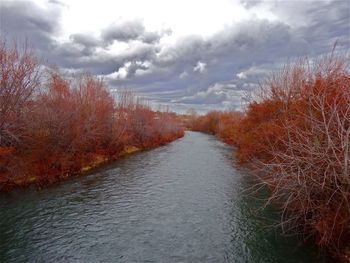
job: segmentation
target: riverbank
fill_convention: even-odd
[[[255,169],[258,180],[257,187],[265,186],[271,192],[266,204],[272,203],[281,209],[280,225],[285,233],[296,234],[314,242],[322,249],[326,250],[341,262],[350,262],[349,248],[350,240],[350,130],[350,73],[348,69],[348,58],[331,53],[316,63],[303,59],[294,64],[285,66],[285,68],[271,76],[254,95],[254,99],[248,104],[244,113],[228,112],[212,112],[194,119],[192,129],[213,134],[238,148],[235,157],[237,163]]]
[[[336,248],[332,247],[318,247],[322,252],[326,252],[326,256],[335,260],[340,263],[350,263],[350,229],[344,229],[344,233],[340,241],[341,245]],[[298,229],[292,231],[284,229],[283,228],[283,224],[278,223],[282,228],[278,227],[279,230],[282,231],[282,234],[291,234],[303,238],[306,244],[310,243],[317,243],[313,237],[305,237],[303,232],[302,226]],[[233,144],[231,137],[226,137],[221,134],[213,133],[206,131],[200,131],[206,134],[209,134],[214,136],[223,142],[229,145],[234,146],[236,150],[237,150],[237,145]],[[253,163],[245,163],[243,164],[236,159],[239,150],[234,152],[235,153],[232,158],[239,166],[247,168],[249,170],[253,171],[262,172],[260,170],[256,170],[256,165]],[[261,176],[267,175],[263,171],[263,175],[256,176],[256,186],[250,186],[253,193],[262,189],[262,181]],[[273,203],[267,196],[266,198],[267,202],[262,206],[265,208],[270,205],[276,207],[282,214],[283,208],[284,210],[283,204],[277,202]],[[273,185],[264,185],[265,189],[271,194],[273,190]],[[198,132],[198,129],[194,130]]]
[[[53,184],[60,181],[65,180],[70,177],[84,175],[93,172],[95,169],[111,163],[119,159],[127,157],[138,152],[144,151],[156,148],[167,144],[184,136],[184,132],[183,131],[166,137],[162,140],[158,140],[156,145],[148,146],[135,146],[133,145],[125,146],[123,150],[116,155],[110,156],[95,154],[94,157],[90,157],[91,161],[80,168],[70,171],[55,171],[50,174],[45,176],[41,175],[40,176],[34,175],[18,176],[15,178],[7,178],[3,175],[0,175],[0,192],[7,192],[12,190],[16,188],[26,188],[32,185],[34,185],[40,188],[49,185]],[[50,177],[50,180],[46,179]]]
[[[183,135],[183,129],[178,122],[176,113],[166,111],[154,111],[147,103],[128,90],[116,90],[111,94],[109,89],[101,79],[88,73],[77,74],[73,75],[53,68],[43,70],[37,57],[27,49],[19,50],[18,45],[8,45],[6,41],[0,39],[0,55],[2,63],[0,63],[1,81],[0,104],[0,191],[8,190],[14,187],[25,187],[32,184],[36,184],[42,187],[72,175],[85,172],[107,161],[116,159],[128,153],[141,149],[149,149],[171,141]]]
[[[242,190],[249,186],[245,172],[233,166],[231,158],[232,148],[213,137],[202,133],[186,132],[185,136],[164,146],[130,155],[92,171],[81,177],[74,177],[38,191],[31,189],[0,194],[0,242],[0,262],[16,263],[35,262],[55,263],[60,262],[165,262],[250,262],[269,263],[273,262],[296,263],[331,263],[323,258],[314,246],[304,245],[294,238],[284,238],[277,232],[263,227],[276,220],[274,211],[263,210],[265,217],[253,212],[260,208],[255,198],[242,194]]]

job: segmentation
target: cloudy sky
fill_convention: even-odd
[[[330,51],[337,40],[338,50],[348,50],[350,46],[350,0],[255,0],[146,0],[50,0],[14,1],[2,0],[0,4],[0,33],[2,37],[19,40],[28,39],[32,47],[47,65],[55,64],[60,68],[69,72],[89,71],[104,78],[109,89],[128,88],[150,100],[153,105],[169,105],[171,110],[182,111],[192,108],[202,111],[214,109],[240,109],[245,92],[253,90],[269,71],[278,69],[286,62],[303,55],[316,57]]]

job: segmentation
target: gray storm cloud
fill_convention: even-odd
[[[160,31],[148,31],[141,19],[118,21],[107,26],[97,35],[90,35],[84,32],[73,33],[66,41],[60,43],[56,40],[60,33],[60,21],[64,6],[57,1],[51,1],[47,8],[42,8],[31,2],[5,2],[1,3],[1,35],[10,38],[27,38],[35,50],[50,64],[57,64],[59,68],[77,71],[90,71],[94,74],[103,76],[110,88],[128,87],[141,93],[153,102],[174,105],[174,108],[183,109],[194,106],[200,110],[232,108],[239,108],[241,103],[238,98],[246,91],[253,90],[257,85],[270,71],[278,68],[287,61],[301,55],[318,56],[330,51],[337,40],[339,50],[348,50],[350,43],[350,1],[318,1],[316,6],[314,2],[296,1],[298,2],[284,1],[273,4],[269,1],[241,1],[242,5],[247,9],[259,7],[268,10],[285,19],[270,21],[256,17],[227,25],[212,35],[205,37],[195,34],[184,36],[171,43],[165,43],[161,40],[171,35],[171,27]],[[127,45],[124,51],[117,53],[109,52],[110,47],[116,43],[123,43]]]

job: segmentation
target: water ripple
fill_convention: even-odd
[[[264,230],[264,221],[252,211],[256,205],[254,201],[242,195],[241,190],[245,186],[244,175],[232,166],[232,149],[210,136],[197,133],[188,132],[185,137],[168,145],[149,151],[139,153],[118,161],[113,164],[85,177],[74,178],[40,191],[30,189],[16,193],[4,194],[0,196],[0,262],[242,262],[320,262],[315,249],[303,246],[296,247],[297,243],[294,239],[281,238],[276,232]]]

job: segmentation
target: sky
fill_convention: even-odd
[[[103,78],[108,88],[113,92],[119,89],[129,89],[148,100],[152,106],[169,106],[170,110],[180,112],[193,108],[200,112],[212,110],[241,110],[246,100],[247,94],[255,90],[271,72],[282,68],[284,64],[301,56],[316,58],[331,51],[336,41],[338,51],[348,51],[350,44],[350,0],[208,0],[80,0],[48,0],[14,1],[2,0],[0,4],[0,37],[20,41],[27,40],[44,65],[55,65],[64,72],[75,73],[88,71],[95,75]]]

